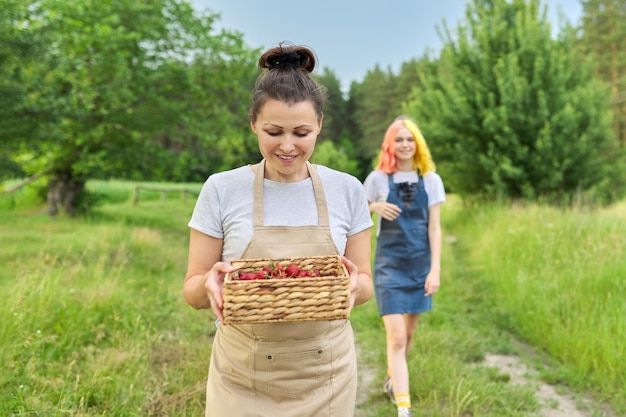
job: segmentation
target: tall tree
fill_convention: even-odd
[[[42,49],[44,45],[33,32],[28,30],[24,24],[27,20],[29,13],[27,4],[19,0],[1,0],[0,6],[0,139],[0,182],[10,176],[20,176],[24,174],[22,168],[9,157],[19,149],[19,142],[8,139],[22,135],[29,125],[28,114],[25,110],[26,90],[23,80],[25,71],[28,66]]]
[[[545,8],[536,0],[475,0],[467,6],[466,21],[459,24],[455,38],[446,27],[441,62],[423,73],[424,88],[414,94],[405,110],[417,119],[438,158],[438,165],[451,188],[465,196],[480,195],[499,198],[520,198],[533,199],[540,196],[570,200],[581,192],[591,194],[607,201],[623,193],[624,186],[615,187],[615,181],[623,181],[624,167],[611,132],[607,90],[593,77],[592,68],[574,48],[574,32],[566,27],[562,28],[557,39],[552,39],[552,32]]]
[[[605,81],[610,85],[612,98],[612,106],[614,117],[613,125],[617,136],[623,147],[626,147],[626,17],[626,0],[583,0],[582,30],[581,45],[584,52],[593,57],[596,67],[596,73],[599,78]]]
[[[378,153],[383,137],[386,128],[399,113],[404,97],[398,97],[396,87],[396,77],[390,69],[384,71],[377,65],[373,70],[368,71],[362,82],[352,84],[350,90],[351,116],[356,126],[356,147],[365,171],[371,170],[371,165]]]
[[[403,103],[407,99],[413,90],[420,87],[421,83],[419,75],[421,66],[428,61],[427,55],[423,58],[419,59],[412,59],[403,63],[397,76],[395,81],[397,93],[396,94],[401,100]]]
[[[205,162],[220,162],[233,146],[227,139],[241,137],[241,131],[232,127],[233,112],[244,119],[245,113],[236,100],[248,94],[254,63],[251,52],[244,47],[240,35],[225,32],[215,33],[214,24],[217,14],[197,15],[189,3],[182,0],[170,0],[113,2],[90,0],[77,3],[69,0],[25,1],[29,14],[26,21],[14,21],[14,26],[20,25],[46,41],[47,48],[35,63],[26,67],[23,81],[29,99],[25,106],[31,120],[28,131],[10,138],[35,155],[40,164],[51,172],[48,187],[48,205],[51,214],[56,214],[60,206],[71,215],[89,176],[130,174],[165,176],[177,168],[172,155],[195,142],[199,150],[218,149],[215,156],[205,155]],[[236,149],[249,149],[243,144]]]
[[[325,104],[324,113],[323,129],[319,137],[320,141],[330,140],[334,143],[338,143],[343,138],[347,135],[346,129],[349,116],[347,105],[347,101],[342,91],[340,81],[331,69],[325,68],[322,74],[318,77],[327,90],[327,99]]]

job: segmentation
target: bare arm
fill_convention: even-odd
[[[440,222],[440,210],[441,204],[435,204],[429,208],[428,234],[431,252],[431,268],[426,280],[425,288],[426,290],[426,296],[434,294],[438,291],[440,284],[441,256],[442,238],[442,234]]]
[[[376,213],[383,218],[389,221],[393,221],[399,216],[402,211],[400,207],[394,204],[386,202],[372,202],[368,201],[368,204],[370,213]]]
[[[223,320],[222,312],[223,304],[222,288],[225,274],[233,269],[230,265],[221,261],[223,243],[222,239],[215,238],[191,228],[187,272],[185,277],[183,291],[186,301],[193,307],[197,309],[213,309],[218,319]]]
[[[373,293],[373,287],[370,256],[371,254],[371,228],[348,237],[346,245],[345,255],[343,261],[351,276],[351,289],[354,299],[354,305],[359,305],[364,303],[370,299]]]

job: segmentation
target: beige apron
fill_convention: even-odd
[[[343,320],[258,324],[234,324],[218,326],[214,341],[207,386],[206,417],[353,417],[356,398],[356,356],[352,329],[349,320]],[[252,238],[241,258],[276,258],[281,257],[331,255],[338,252],[331,236],[328,211],[322,185],[314,166],[307,162],[317,203],[319,225],[298,227],[263,225],[263,194],[264,160],[257,167],[254,189],[254,228]]]

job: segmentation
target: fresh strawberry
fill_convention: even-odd
[[[287,276],[290,277],[297,277],[301,271],[299,267],[295,264],[294,265],[293,263],[286,267],[285,271]]]
[[[275,265],[273,264],[265,265],[257,271],[246,272],[244,271],[240,271],[235,275],[233,275],[233,279],[244,280],[280,279],[291,278],[319,277],[321,275],[319,270],[302,270],[296,263],[292,263],[285,267],[280,264]]]

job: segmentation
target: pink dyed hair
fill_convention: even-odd
[[[392,174],[398,171],[397,162],[395,155],[395,141],[398,131],[404,127],[410,131],[416,143],[416,151],[413,162],[413,167],[421,175],[435,171],[435,166],[425,140],[416,123],[409,119],[403,117],[395,120],[388,128],[386,132],[382,143],[376,168],[388,174]]]

